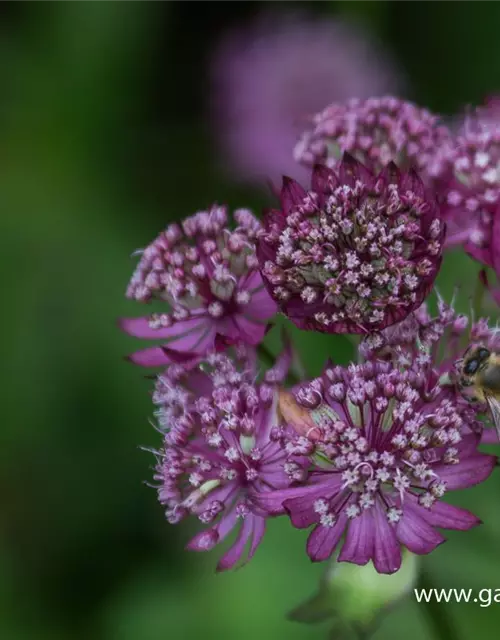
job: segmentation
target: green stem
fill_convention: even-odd
[[[270,351],[268,347],[262,343],[260,343],[257,348],[258,353],[261,358],[270,366],[274,365],[275,359],[275,358],[274,354]]]
[[[438,640],[456,640],[460,637],[453,620],[446,610],[446,606],[440,603],[436,599],[432,599],[428,602],[421,602],[430,627],[432,628],[433,634]],[[418,588],[434,594],[434,587],[428,575],[423,571],[421,571],[418,584]]]

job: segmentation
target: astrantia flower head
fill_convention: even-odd
[[[471,256],[488,266],[493,267],[500,275],[500,217],[499,213],[500,195],[500,109],[499,100],[495,99],[488,103],[485,107],[479,108],[465,118],[456,138],[454,145],[443,149],[441,163],[448,163],[451,176],[446,192],[446,218],[449,224],[448,245],[464,244],[467,251]]]
[[[196,551],[208,551],[227,537],[234,528],[240,528],[236,541],[219,561],[218,570],[229,569],[242,558],[249,541],[248,560],[252,557],[264,534],[267,513],[253,503],[260,493],[289,486],[292,482],[305,479],[304,459],[282,448],[283,430],[278,427],[277,384],[285,378],[292,357],[287,351],[267,373],[262,383],[256,383],[255,353],[242,349],[233,361],[225,354],[210,355],[205,368],[172,364],[158,379],[153,399],[159,408],[157,413],[160,425],[167,430],[163,449],[156,452],[158,463],[156,474],[160,502],[166,507],[166,515],[169,522],[176,523],[190,515],[195,516],[207,527],[192,539],[186,548]]]
[[[421,366],[427,366],[433,369],[439,377],[452,374],[456,367],[456,362],[463,357],[465,350],[474,345],[481,344],[493,351],[500,351],[500,333],[497,327],[490,326],[486,318],[471,321],[468,315],[458,313],[454,308],[453,301],[449,305],[438,296],[437,314],[433,316],[425,302],[402,322],[392,326],[380,332],[375,332],[365,337],[360,346],[360,352],[367,360],[389,359],[399,366],[407,366],[414,362]]]
[[[450,144],[451,134],[445,126],[440,124],[437,116],[414,104],[391,96],[380,98],[370,98],[366,100],[352,99],[345,103],[333,104],[311,118],[311,127],[305,131],[296,146],[294,154],[298,162],[311,166],[319,162],[331,167],[337,167],[344,152],[348,152],[376,173],[393,160],[400,168],[415,168],[425,183],[442,173],[441,161],[436,152]]]
[[[346,154],[337,172],[318,164],[313,171],[311,189],[308,193],[294,181],[285,178],[281,194],[281,210],[271,210],[265,217],[264,229],[259,234],[257,253],[265,283],[284,313],[300,328],[333,333],[362,333],[376,330],[402,320],[414,309],[418,307],[431,288],[441,263],[444,226],[438,217],[438,208],[432,195],[428,193],[415,172],[402,173],[392,163],[376,178],[361,164]]]
[[[401,83],[392,61],[385,53],[382,46],[358,25],[300,15],[272,11],[259,15],[257,19],[244,27],[228,34],[217,49],[212,68],[212,86],[216,133],[223,145],[231,167],[242,179],[277,180],[285,173],[299,180],[307,179],[309,173],[293,160],[293,149],[299,134],[310,115],[335,100],[342,101],[354,96],[363,98],[395,89]]]
[[[145,249],[127,290],[127,296],[141,302],[162,301],[170,305],[171,311],[152,314],[148,317],[123,319],[120,324],[126,332],[137,337],[164,341],[164,346],[145,349],[132,355],[132,361],[143,366],[159,366],[168,364],[176,353],[189,353],[204,354],[213,349],[218,334],[231,341],[240,341],[252,345],[260,342],[266,332],[266,324],[276,312],[276,306],[263,285],[254,248],[255,236],[261,224],[248,209],[238,209],[232,215],[238,226],[234,231],[228,228],[228,216],[226,207],[214,205],[209,211],[200,212],[184,220],[182,227],[173,223]]]
[[[328,367],[321,376],[296,395],[297,402],[308,407],[322,432],[311,458],[315,465],[304,486],[263,494],[260,498],[263,506],[278,513],[282,504],[289,514],[293,525],[299,528],[314,526],[307,543],[307,551],[312,560],[321,561],[330,557],[345,534],[338,560],[363,565],[371,560],[379,573],[392,573],[400,569],[402,544],[415,554],[428,554],[446,539],[435,528],[467,530],[480,522],[472,513],[440,501],[449,490],[467,488],[484,480],[492,473],[497,457],[478,452],[478,426],[474,410],[467,403],[454,403],[437,383],[431,389],[426,380],[426,372],[416,365],[410,370],[394,369],[390,363],[375,362],[347,368]],[[312,398],[316,398],[316,408],[311,408]]]
[[[500,332],[498,328],[489,325],[487,319],[483,318],[473,321],[466,315],[457,313],[453,307],[453,302],[449,305],[438,297],[438,312],[433,317],[425,303],[402,322],[384,330],[367,336],[360,345],[360,352],[363,357],[371,361],[382,359],[393,363],[399,367],[409,367],[413,362],[427,371],[427,381],[431,386],[438,379],[443,386],[443,393],[448,393],[456,402],[467,402],[472,400],[472,390],[464,390],[459,387],[463,357],[468,349],[481,345],[492,352],[500,352]],[[495,432],[489,429],[484,432],[482,442],[499,442]],[[482,413],[488,416],[488,408],[475,401],[474,406],[477,415]]]

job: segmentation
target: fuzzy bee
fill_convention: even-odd
[[[465,353],[463,359],[457,363],[459,375],[458,387],[466,399],[472,402],[481,402],[488,406],[499,440],[500,438],[500,355],[483,346],[470,346]]]

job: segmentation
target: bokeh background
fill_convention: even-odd
[[[123,296],[135,260],[129,254],[148,243],[163,226],[216,201],[259,209],[270,201],[268,190],[235,174],[232,160],[224,154],[224,136],[212,116],[211,59],[224,34],[272,7],[275,24],[290,11],[304,10],[323,19],[348,21],[379,42],[395,71],[402,94],[452,118],[464,107],[500,90],[500,3],[488,2],[375,2],[122,2],[0,3],[0,275],[3,295],[1,373],[2,404],[0,434],[0,637],[9,640],[150,640],[210,638],[317,639],[325,637],[325,629],[286,621],[283,614],[313,592],[323,568],[309,563],[304,552],[305,532],[291,530],[286,521],[273,521],[263,545],[249,566],[225,575],[214,574],[215,553],[198,555],[182,551],[192,529],[167,525],[153,491],[141,483],[150,478],[152,458],[137,445],[158,445],[158,435],[147,422],[152,410],[144,373],[122,360],[137,345],[116,328],[116,317],[143,311]],[[500,479],[496,474],[484,486],[457,495],[454,501],[479,513],[485,525],[467,534],[455,534],[424,563],[436,587],[500,588]],[[499,632],[500,604],[441,604],[456,621],[459,638],[488,638]],[[386,616],[375,638],[412,640],[433,637],[423,608],[410,599]],[[464,257],[450,256],[439,280],[443,295],[450,295],[455,284],[461,284],[459,304],[467,308],[467,293],[473,286],[478,267]],[[296,343],[311,373],[318,371],[329,342],[313,335],[296,333]],[[330,354],[342,361],[347,353]]]

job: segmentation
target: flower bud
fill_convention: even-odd
[[[336,635],[340,633],[339,637],[349,637],[356,632],[366,634],[371,629],[378,618],[387,608],[397,603],[407,595],[415,585],[418,572],[418,557],[404,549],[401,569],[397,572],[388,576],[378,573],[371,562],[363,566],[343,562],[339,563],[334,556],[320,582],[318,592],[307,601],[296,608],[288,614],[289,619],[304,623],[313,623],[329,620],[333,623]]]

